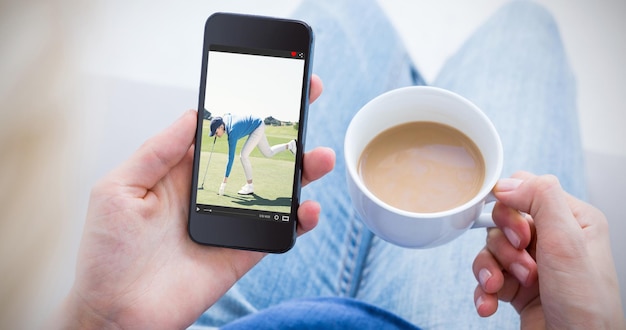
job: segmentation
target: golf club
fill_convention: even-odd
[[[203,190],[206,177],[208,170],[209,165],[212,155],[215,146],[217,135],[215,135],[214,140],[206,167],[202,183],[198,190]]]

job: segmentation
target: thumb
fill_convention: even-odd
[[[506,206],[531,215],[534,221],[537,234],[537,246],[543,245],[552,252],[558,255],[576,258],[584,256],[584,238],[581,226],[575,217],[568,201],[568,195],[562,188],[557,177],[550,175],[538,176],[524,172],[519,172],[514,175],[512,179],[506,179],[500,180],[494,189],[495,197]]]
[[[194,110],[189,110],[183,114],[180,118],[167,128],[155,136],[149,139],[125,162],[111,173],[116,182],[126,186],[145,189],[149,189],[153,187],[175,166],[185,157],[194,140],[197,120],[197,112]]]

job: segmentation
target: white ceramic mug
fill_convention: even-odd
[[[448,242],[459,236],[470,228],[494,226],[490,213],[481,213],[485,204],[495,200],[491,192],[501,175],[503,163],[503,151],[500,138],[494,126],[485,114],[471,102],[455,93],[440,88],[421,86],[412,86],[389,91],[377,97],[362,107],[352,120],[347,130],[344,143],[344,149],[349,192],[356,210],[370,230],[382,239],[400,246],[414,248],[431,248]],[[431,213],[418,213],[402,210],[385,203],[368,190],[357,170],[360,157],[367,144],[380,133],[394,126],[413,121],[428,121],[442,123],[456,128],[472,139],[482,153],[485,163],[485,179],[479,192],[468,202],[448,210]]]

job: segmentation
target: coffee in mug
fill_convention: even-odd
[[[412,86],[389,91],[376,97],[363,106],[352,119],[346,131],[343,151],[346,169],[348,189],[354,208],[365,225],[380,238],[400,246],[414,248],[431,248],[451,241],[471,228],[494,227],[490,212],[483,212],[484,205],[496,200],[491,192],[501,174],[503,162],[503,149],[498,133],[489,119],[476,105],[456,93],[439,88],[423,86]]]
[[[474,142],[462,132],[448,125],[427,121],[416,121],[398,125],[381,132],[368,143],[359,158],[358,171],[366,187],[382,201],[396,208],[411,212],[430,213],[452,209],[469,201],[481,190],[485,176],[485,163],[480,151]]]

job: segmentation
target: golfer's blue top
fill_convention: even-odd
[[[240,116],[234,115],[224,115],[223,118],[225,129],[228,136],[229,156],[226,168],[225,177],[229,177],[232,167],[237,145],[237,141],[242,138],[249,135],[262,124],[262,119],[251,115]]]

